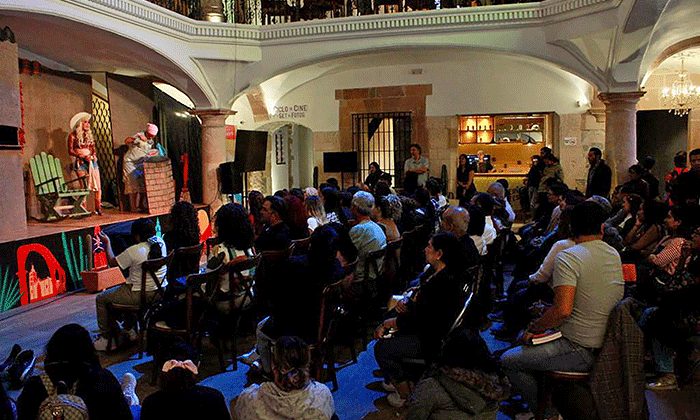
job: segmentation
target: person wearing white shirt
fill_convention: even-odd
[[[151,219],[142,218],[132,222],[131,233],[135,240],[136,244],[131,246],[117,256],[113,252],[110,239],[104,232],[100,232],[99,237],[103,241],[108,263],[112,267],[118,266],[123,270],[129,269],[129,274],[125,283],[116,288],[107,290],[99,294],[96,298],[97,323],[101,334],[94,343],[96,351],[107,351],[108,336],[110,328],[108,305],[112,303],[136,305],[141,303],[142,265],[146,260],[161,258],[167,255],[166,243],[156,234],[155,225]],[[147,276],[145,284],[146,292],[146,299],[150,301],[155,295],[158,288],[157,282],[163,287],[167,286],[165,278],[167,269],[163,265],[155,274],[155,280],[151,275]],[[132,339],[136,339],[136,331],[132,329],[135,320],[126,318],[123,325]]]

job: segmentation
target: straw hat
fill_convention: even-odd
[[[71,131],[75,130],[77,125],[86,118],[88,120],[91,119],[91,114],[90,114],[86,112],[80,112],[76,114],[71,118],[70,123]]]

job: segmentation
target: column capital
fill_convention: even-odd
[[[187,112],[193,115],[202,117],[213,116],[225,116],[234,115],[238,112],[233,110],[227,109],[194,109]]]
[[[634,110],[640,98],[646,94],[646,92],[640,91],[635,91],[633,92],[601,92],[598,97],[606,106],[606,112],[629,110]]]

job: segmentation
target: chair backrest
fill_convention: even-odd
[[[65,184],[61,163],[59,159],[45,152],[39,154],[34,156],[30,159],[30,167],[34,180],[34,184],[37,188],[37,194],[42,195],[52,193],[56,193],[64,190]]]
[[[187,291],[186,314],[186,331],[191,332],[194,325],[194,305],[195,295],[201,295],[203,289],[203,300],[206,305],[210,307],[216,303],[220,290],[219,284],[220,280],[220,272],[224,265],[219,263],[219,266],[212,270],[207,270],[203,273],[196,273],[188,275],[186,281]]]
[[[383,265],[383,274],[387,282],[393,283],[399,268],[400,262],[400,254],[403,243],[403,239],[401,238],[394,241],[388,242],[385,248],[385,257]]]
[[[254,255],[256,256],[244,259],[236,259],[229,262],[225,269],[228,270],[229,276],[229,286],[230,294],[229,299],[233,300],[237,297],[247,295],[252,301],[253,297],[252,289],[253,281],[253,276],[250,275],[250,271],[256,269],[260,263],[261,255]],[[235,283],[238,287],[234,287]]]
[[[207,258],[208,260],[211,256],[210,255],[211,249],[215,246],[220,243],[218,237],[211,237],[206,239],[206,252]]]
[[[370,275],[373,269],[375,275],[375,279],[379,280],[383,273],[382,266],[383,268],[383,261],[386,254],[386,247],[375,251],[372,251],[368,253],[365,259],[364,275],[364,279],[366,280],[370,279]]]
[[[467,291],[466,298],[463,305],[461,310],[450,329],[452,331],[459,327],[462,323],[468,311],[474,297],[476,293],[473,291]]]
[[[156,292],[162,295],[163,291],[161,283],[155,273],[164,266],[166,267],[166,276],[167,274],[167,268],[169,268],[174,256],[174,251],[171,251],[167,256],[156,259],[147,260],[142,263],[141,294],[141,306],[144,307],[148,304],[146,297],[146,287],[147,275],[151,275],[157,287]]]
[[[168,277],[171,279],[192,274],[198,272],[200,267],[200,260],[205,243],[200,243],[195,245],[187,247],[182,247],[175,249],[174,256],[173,267],[169,270]]]
[[[302,255],[307,253],[309,249],[310,245],[310,239],[311,241],[310,235],[309,237],[301,239],[292,240],[290,245],[288,249],[290,256],[297,255]]]
[[[268,293],[273,284],[271,284],[286,266],[288,259],[288,250],[272,250],[261,252],[258,264],[255,273],[255,292],[258,298],[257,300],[259,303],[266,302],[271,293]]]

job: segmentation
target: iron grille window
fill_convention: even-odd
[[[370,163],[377,162],[383,172],[387,172],[392,175],[393,185],[397,187],[402,187],[403,179],[403,167],[405,160],[410,157],[409,146],[411,142],[411,112],[395,112],[393,113],[379,113],[353,114],[353,148],[358,151],[360,182],[363,182],[368,175]]]
[[[118,204],[118,198],[109,195],[111,183],[116,181],[117,176],[114,155],[111,122],[111,117],[109,103],[100,97],[92,95],[92,113],[93,117],[92,124],[92,128],[100,170],[103,200]],[[113,192],[117,189],[111,189]]]

